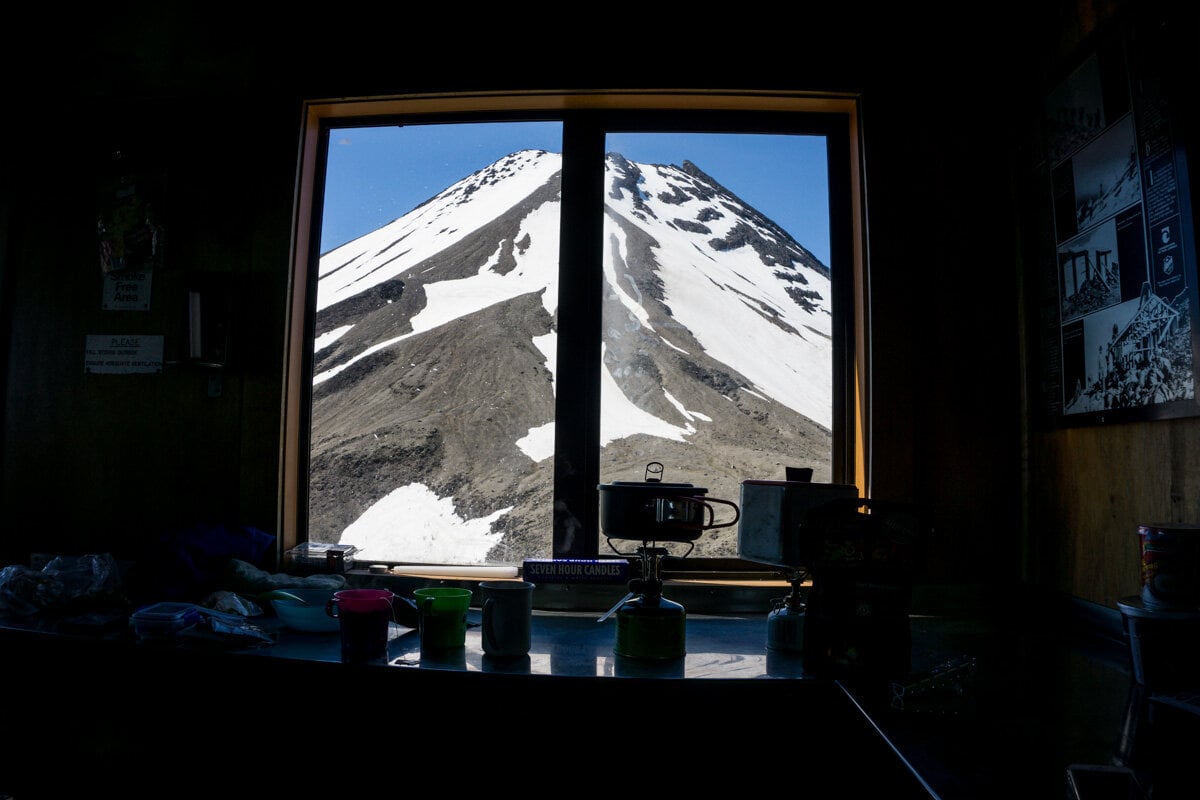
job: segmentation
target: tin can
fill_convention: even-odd
[[[1147,608],[1169,610],[1200,610],[1200,525],[1179,523],[1138,525],[1138,532],[1141,563],[1141,598]]]

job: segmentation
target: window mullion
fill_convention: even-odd
[[[577,117],[563,121],[559,282],[555,431],[553,554],[555,558],[590,558],[598,556],[598,501],[600,434],[601,327],[604,146],[606,132],[594,117]]]

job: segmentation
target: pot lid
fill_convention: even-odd
[[[697,488],[689,483],[673,483],[625,481],[614,481],[609,484],[600,484],[598,488],[604,490],[618,488],[642,488],[656,490],[675,490],[684,489],[694,492],[707,492],[707,489]]]
[[[597,487],[601,490],[609,490],[615,488],[624,488],[674,491],[687,490],[691,493],[698,493],[702,494],[707,492],[707,488],[697,488],[689,483],[665,483],[653,475],[663,475],[664,468],[661,462],[649,462],[646,467],[646,481],[614,481],[609,484],[601,484]]]

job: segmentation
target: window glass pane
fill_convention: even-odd
[[[600,475],[603,483],[646,480],[650,461],[663,464],[662,481],[705,488],[707,497],[739,503],[742,480],[785,480],[785,467],[813,468],[813,481],[829,482],[832,464],[833,334],[829,257],[830,237],[826,144],[822,136],[667,133],[609,133],[606,139],[603,332]],[[737,524],[705,530],[689,554],[685,543],[669,548],[674,555],[733,557],[737,554]],[[602,539],[601,552],[632,552],[637,543]],[[715,503],[713,520],[719,527],[735,518],[732,508]]]
[[[558,272],[561,124],[555,121],[336,128],[329,133],[313,343],[308,519],[308,540],[357,545],[359,560],[473,564],[514,563],[551,554],[555,343]]]

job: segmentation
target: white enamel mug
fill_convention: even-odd
[[[479,584],[482,599],[481,630],[482,649],[485,655],[501,658],[517,657],[527,655],[531,645],[532,601],[535,584],[525,581],[486,581]]]

